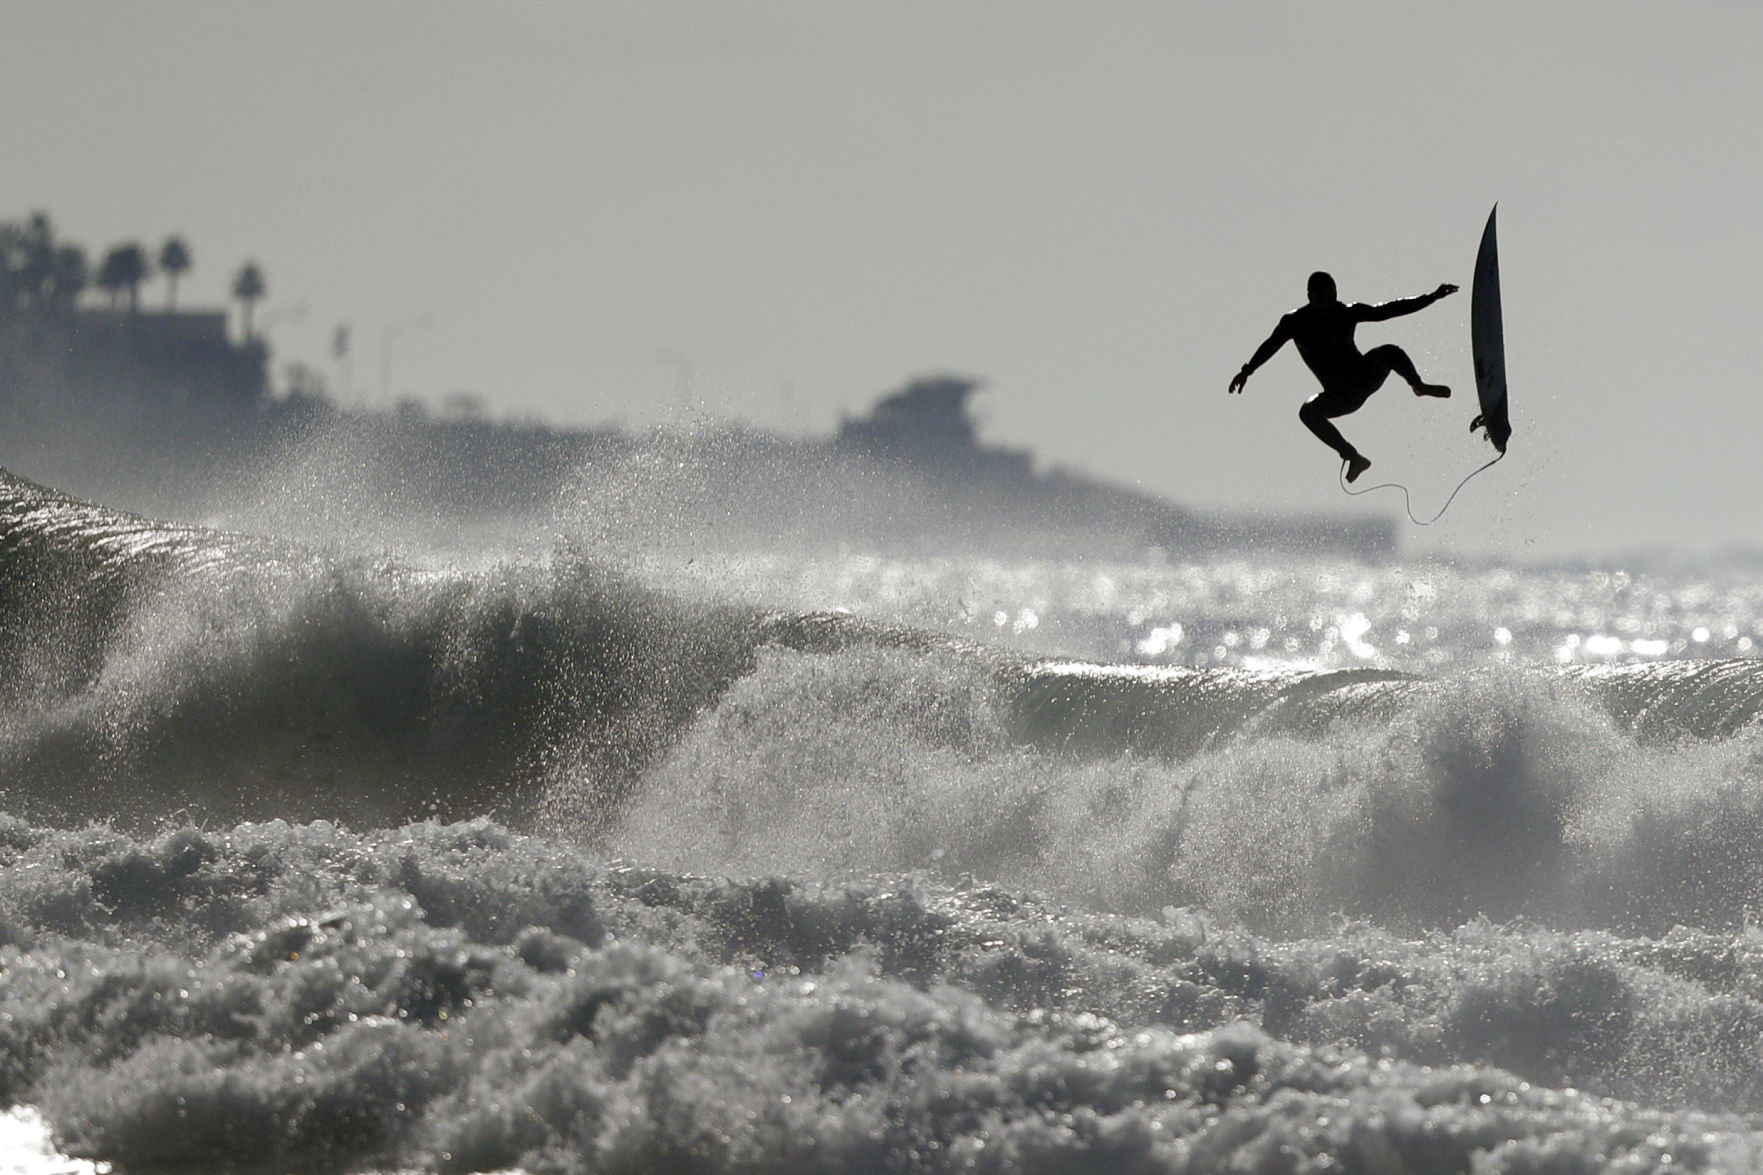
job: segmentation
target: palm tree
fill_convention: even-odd
[[[261,271],[254,262],[247,262],[236,275],[232,288],[233,295],[242,305],[244,334],[247,339],[252,338],[252,315],[254,304],[267,294],[267,287]]]
[[[24,277],[24,231],[15,221],[0,222],[0,313],[10,314],[24,308],[26,297]]]
[[[150,268],[146,252],[137,242],[114,246],[105,256],[96,283],[111,294],[113,308],[122,290],[127,289],[131,315],[139,310],[139,286],[149,276]]]
[[[51,259],[49,305],[52,309],[65,312],[71,310],[90,281],[89,265],[84,251],[78,244],[64,244],[55,249]]]
[[[31,215],[20,238],[21,274],[27,295],[34,308],[41,310],[49,301],[49,294],[53,279],[53,264],[56,241],[53,225],[47,213],[39,211]]]
[[[46,213],[36,212],[24,222],[0,222],[0,305],[7,311],[43,311],[53,304],[57,245],[53,226]]]
[[[180,236],[170,236],[163,244],[158,255],[159,270],[167,276],[168,292],[167,312],[174,312],[176,308],[177,283],[182,274],[191,269],[192,259],[188,246]]]

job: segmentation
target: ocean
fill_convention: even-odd
[[[1763,568],[1751,562],[1518,565],[1489,559],[1359,559],[1287,548],[1083,553],[963,544],[773,541],[697,497],[683,465],[643,482],[578,481],[540,518],[399,514],[335,491],[344,461],[156,519],[0,474],[0,1107],[0,1172],[987,1172],[1554,1172],[1763,1171]]]

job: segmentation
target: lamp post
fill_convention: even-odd
[[[380,378],[382,399],[388,408],[393,407],[392,375],[393,343],[401,335],[413,330],[426,328],[433,324],[429,314],[424,314],[396,322],[382,330],[380,341]]]
[[[332,334],[331,355],[337,366],[339,381],[339,396],[347,403],[354,407],[353,365],[352,358],[352,331],[349,323],[343,322],[337,324]]]

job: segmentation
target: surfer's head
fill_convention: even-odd
[[[1337,286],[1331,275],[1322,271],[1316,271],[1309,276],[1307,287],[1309,301],[1314,304],[1327,304],[1338,300]]]

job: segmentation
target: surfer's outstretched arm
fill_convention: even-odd
[[[1443,283],[1435,291],[1412,298],[1395,300],[1379,304],[1358,304],[1354,308],[1357,312],[1355,316],[1359,321],[1381,321],[1416,312],[1457,291],[1457,285]]]
[[[1257,349],[1250,359],[1232,380],[1228,389],[1229,393],[1240,394],[1250,374],[1274,355],[1291,337],[1290,315],[1282,318],[1272,333]]]

